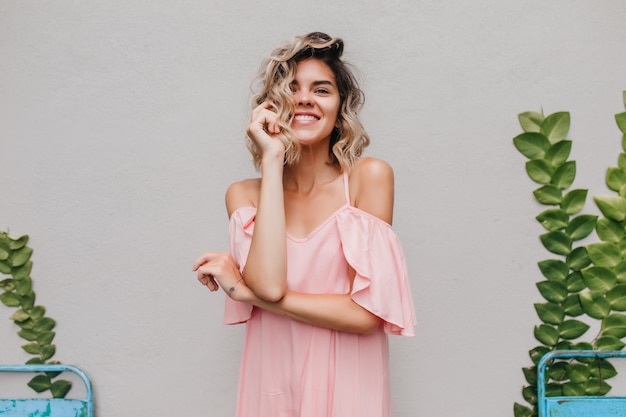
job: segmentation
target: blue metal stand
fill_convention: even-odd
[[[543,356],[538,365],[538,417],[626,417],[626,397],[585,396],[564,396],[546,397],[546,369],[549,362],[556,359],[579,358],[626,358],[626,351],[575,350],[551,351]]]
[[[54,417],[93,417],[94,412],[93,401],[93,393],[90,379],[83,371],[76,367],[70,365],[54,364],[46,365],[0,365],[0,372],[27,372],[31,373],[48,372],[70,372],[78,375],[85,385],[86,391],[85,399],[60,399],[56,398],[50,399],[0,399],[0,417],[35,417],[39,416]]]

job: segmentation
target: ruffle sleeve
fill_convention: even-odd
[[[351,294],[353,301],[384,320],[384,329],[386,333],[408,336],[414,336],[414,328],[416,321],[405,258],[399,239],[391,227],[380,219],[353,207],[339,214],[337,224],[339,231],[344,255],[347,261],[356,272]]]
[[[250,247],[254,222],[256,215],[256,208],[252,207],[242,207],[234,212],[231,216],[229,226],[229,252],[237,264],[239,265],[240,271],[243,271]],[[227,296],[225,300],[224,317],[224,324],[238,324],[246,322],[250,319],[253,307],[249,304],[242,302],[233,300]]]

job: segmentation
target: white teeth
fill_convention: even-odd
[[[310,115],[296,115],[294,119],[300,121],[313,121],[318,119],[314,116]]]

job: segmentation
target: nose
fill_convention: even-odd
[[[311,96],[309,92],[303,89],[302,89],[297,92],[296,93],[296,104],[299,105],[309,105],[312,103],[311,98]]]

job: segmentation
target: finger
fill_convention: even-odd
[[[206,252],[200,256],[194,263],[192,269],[192,271],[196,271],[200,266],[206,264],[206,263],[220,255],[220,253],[212,252]]]

